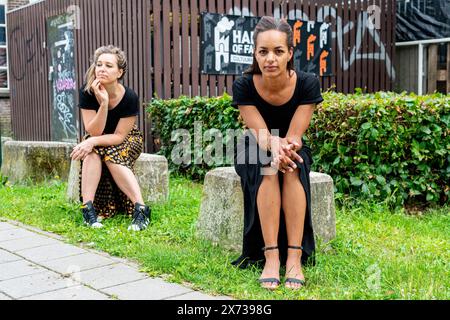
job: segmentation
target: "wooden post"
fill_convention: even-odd
[[[437,69],[438,49],[438,45],[436,44],[430,44],[428,47],[428,67],[427,65],[428,74],[427,93],[433,93],[437,88]]]
[[[447,93],[450,93],[450,43],[448,43],[447,46],[447,67],[446,65],[447,72],[447,76],[446,78],[447,82],[446,89]]]

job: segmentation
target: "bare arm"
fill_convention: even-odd
[[[106,123],[108,112],[108,106],[103,106],[101,104],[97,112],[95,110],[81,109],[82,116],[85,129],[91,136],[99,136],[103,133]]]
[[[301,145],[301,140],[304,134],[308,128],[315,108],[315,104],[309,104],[307,105],[299,105],[296,110],[295,114],[291,120],[289,128],[286,137],[289,140],[294,141]]]
[[[257,140],[257,142],[261,149],[271,151],[273,159],[272,165],[277,168],[283,173],[287,170],[293,170],[288,168],[290,165],[294,166],[294,162],[289,157],[290,151],[295,147],[289,143],[284,139],[280,137],[271,135],[263,118],[255,106],[246,106],[242,107],[239,107],[240,113],[246,125],[251,131]]]
[[[241,115],[246,125],[251,131],[257,140],[259,146],[264,150],[270,149],[270,139],[271,135],[264,120],[259,112],[255,106],[242,106],[244,107],[239,106],[240,115]]]
[[[93,137],[91,139],[95,146],[105,146],[116,145],[121,144],[132,129],[136,121],[137,116],[133,116],[129,117],[123,118],[120,119],[115,131],[114,134],[107,134],[99,136]]]
[[[88,154],[92,152],[93,147],[98,146],[104,146],[117,145],[123,142],[126,137],[132,129],[138,116],[132,116],[130,117],[122,118],[120,119],[115,131],[114,134],[107,134],[98,136],[94,136],[85,140],[76,146],[70,155],[73,160],[81,160],[85,158]]]
[[[91,87],[100,106],[97,112],[90,110],[82,110],[83,123],[86,130],[91,136],[99,136],[103,133],[106,123],[108,113],[109,97],[108,93],[98,79],[95,79]]]
[[[309,104],[307,105],[299,105],[296,110],[290,124],[287,134],[285,138],[285,142],[282,147],[283,151],[288,156],[284,157],[278,159],[280,168],[289,169],[289,167],[294,169],[297,168],[293,160],[298,160],[301,164],[304,160],[298,155],[297,151],[301,149],[302,145],[302,139],[303,135],[306,131],[309,126],[315,107],[315,104]]]

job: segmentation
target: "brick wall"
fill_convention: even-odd
[[[9,0],[7,3],[7,7],[8,11],[11,10],[15,9],[22,6],[29,4],[31,2],[28,0]]]
[[[11,132],[11,121],[10,106],[10,102],[9,98],[0,98],[0,135],[2,136],[6,136],[11,137],[12,133]]]

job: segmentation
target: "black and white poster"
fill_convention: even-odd
[[[209,13],[203,12],[201,16],[201,71],[205,74],[240,74],[252,64],[253,58],[253,30],[261,17],[247,17]],[[287,20],[293,30],[294,54],[294,64],[296,69],[317,74],[321,76],[331,75],[332,70],[331,33],[330,24],[311,21]]]
[[[74,42],[73,23],[69,16],[67,14],[47,18],[47,36],[50,53],[50,64],[49,76],[52,104],[51,109],[51,135],[53,141],[76,142],[78,134],[78,122],[76,116],[75,103],[76,93],[77,93],[74,63]]]

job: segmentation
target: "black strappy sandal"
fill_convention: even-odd
[[[274,287],[267,287],[261,286],[265,289],[274,290],[278,288],[280,284],[281,284],[280,279],[274,278],[260,278],[258,280],[260,284],[267,283],[276,283],[276,286]],[[271,247],[266,247],[262,248],[263,251],[272,250],[278,249],[278,246],[273,246]]]
[[[287,283],[291,283],[300,284],[301,286],[297,288],[287,287],[289,289],[293,290],[297,290],[301,288],[301,287],[306,285],[306,281],[301,279],[294,278],[288,277],[290,278],[286,278],[285,282],[285,286]],[[296,249],[304,251],[302,246],[292,246],[288,245],[288,249]]]

